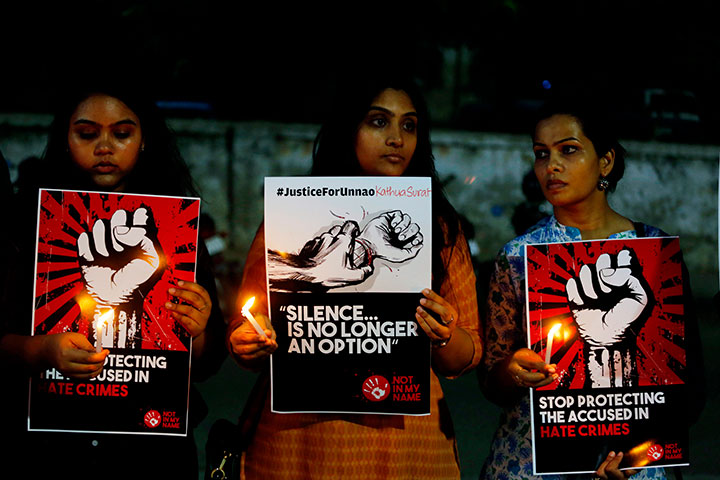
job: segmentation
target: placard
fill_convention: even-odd
[[[271,320],[277,333],[278,348],[271,358],[271,409],[278,413],[315,412],[427,415],[430,410],[430,342],[413,318],[423,289],[431,287],[431,257],[432,215],[430,178],[409,177],[274,177],[265,179],[265,236],[268,290]]]
[[[526,246],[526,292],[529,347],[540,354],[548,363],[557,364],[558,379],[548,386],[531,390],[531,403],[534,474],[594,472],[610,451],[625,452],[620,469],[688,465],[688,427],[683,413],[687,408],[685,334],[681,251],[678,237],[663,237],[563,243]]]
[[[164,305],[178,300],[167,292],[181,280],[194,282],[200,199],[78,191],[40,190],[32,327],[34,336],[74,332],[86,337],[97,350],[108,349],[110,353],[101,373],[91,380],[76,380],[65,377],[55,369],[49,369],[31,379],[28,430],[176,435],[186,435],[188,405],[191,338],[182,325],[176,322]]]

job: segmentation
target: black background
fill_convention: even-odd
[[[428,337],[418,328],[418,336],[398,337],[398,343],[391,346],[391,354],[349,354],[347,348],[341,353],[324,354],[319,352],[316,339],[315,354],[288,354],[289,340],[287,336],[286,313],[279,310],[285,305],[307,305],[311,312],[314,305],[363,305],[363,316],[377,316],[379,321],[399,322],[404,321],[415,322],[414,313],[421,295],[413,293],[373,293],[351,294],[342,293],[312,294],[270,292],[271,316],[277,334],[278,348],[272,358],[273,377],[272,390],[274,410],[288,412],[311,411],[334,412],[371,412],[417,414],[430,413],[430,345]],[[372,402],[366,399],[362,392],[363,382],[372,375],[381,375],[391,383],[393,375],[404,376],[413,376],[413,383],[419,383],[422,401],[418,402],[393,402],[392,393],[382,401]],[[340,320],[335,323],[351,322]]]

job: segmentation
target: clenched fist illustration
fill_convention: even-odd
[[[565,287],[570,308],[580,336],[589,348],[589,373],[594,386],[608,386],[619,383],[626,384],[633,374],[634,364],[635,335],[652,307],[651,293],[642,276],[639,263],[634,259],[630,250],[622,250],[617,255],[603,254],[599,256],[595,265],[584,265],[580,270],[578,277],[569,279]]]
[[[109,220],[97,220],[92,227],[92,232],[81,232],[77,242],[80,268],[87,291],[100,308],[119,306],[114,319],[115,345],[119,333],[123,335],[123,345],[126,341],[131,345],[140,335],[139,328],[143,298],[160,277],[164,263],[164,254],[157,240],[156,227],[147,208],[141,207],[132,212],[117,210]]]
[[[399,210],[382,213],[368,222],[358,236],[357,242],[361,243],[368,253],[364,259],[359,259],[358,263],[371,262],[373,257],[396,263],[401,263],[416,257],[423,244],[423,236],[417,223],[413,223],[411,217]]]

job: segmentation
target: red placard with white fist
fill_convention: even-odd
[[[549,385],[531,391],[531,402],[534,474],[593,472],[610,451],[625,452],[621,469],[688,464],[688,427],[682,414],[687,408],[684,302],[682,256],[677,236],[532,245],[526,247],[526,302],[529,347],[540,355],[547,363],[557,365],[558,378]]]
[[[200,199],[79,191],[40,190],[32,332],[36,336],[76,331],[98,350],[110,350],[102,372],[91,380],[76,380],[65,377],[55,369],[49,369],[32,379],[28,430],[140,433],[174,435],[186,435],[191,336],[164,305],[178,300],[167,292],[181,281],[195,281]]]

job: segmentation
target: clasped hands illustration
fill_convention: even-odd
[[[269,273],[276,286],[281,282],[291,281],[317,285],[322,288],[328,289],[361,283],[374,272],[374,260],[379,259],[392,263],[402,263],[416,257],[423,245],[423,237],[419,227],[408,215],[398,210],[383,213],[371,219],[361,230],[357,222],[348,220],[307,241],[297,255],[279,254],[271,250]]]

